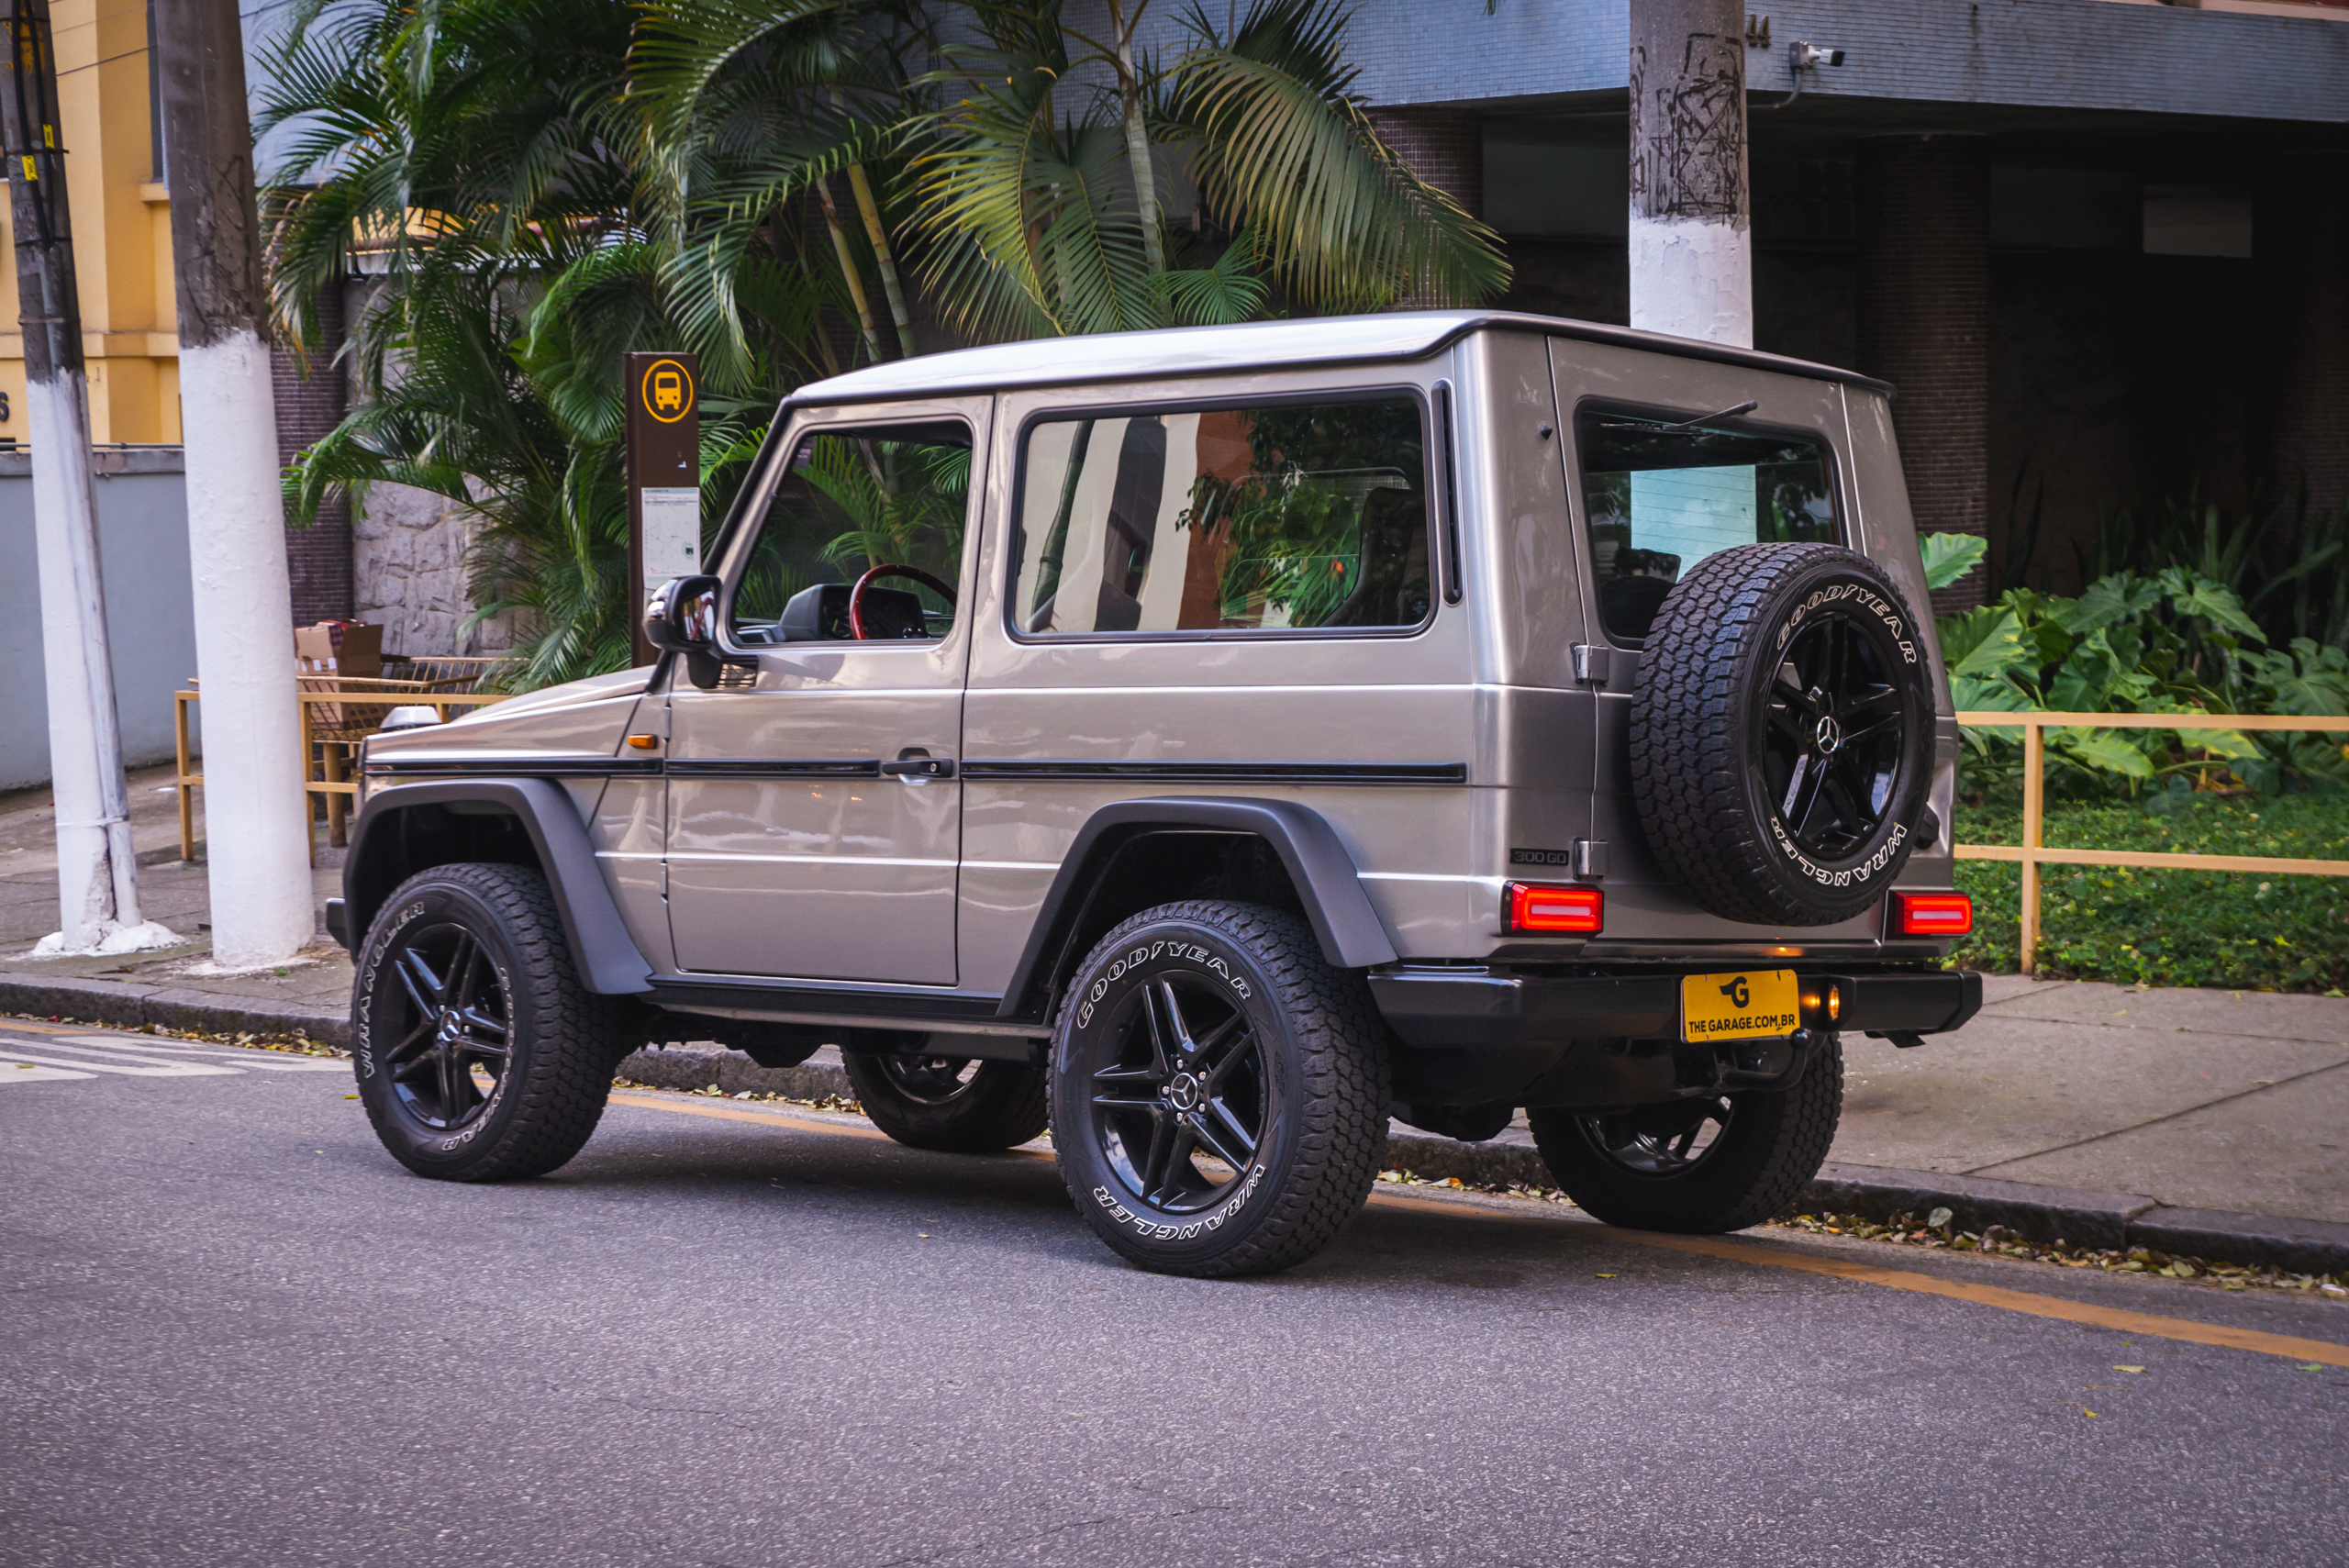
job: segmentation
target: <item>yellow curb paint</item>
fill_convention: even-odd
[[[610,1103],[668,1112],[770,1126],[784,1126],[871,1140],[891,1141],[887,1134],[874,1128],[851,1126],[818,1118],[774,1112],[747,1110],[730,1106],[689,1103],[616,1093],[610,1096]]]
[[[1649,1247],[1824,1275],[2136,1335],[2236,1349],[2349,1368],[2349,1346],[2330,1342],[2096,1306],[1998,1286],[1947,1280],[1928,1274],[1836,1258],[1817,1257],[1728,1239],[1650,1233],[1557,1218],[1551,1220],[1564,1232],[1588,1240],[1619,1240]],[[1472,1207],[1481,1213],[1496,1212],[1481,1206],[1378,1194],[1373,1199],[1390,1207],[1451,1214]],[[1507,1220],[1542,1220],[1552,1217],[1501,1215]]]
[[[1836,1258],[1818,1257],[1723,1238],[1681,1236],[1612,1228],[1549,1215],[1508,1213],[1475,1201],[1419,1197],[1375,1191],[1369,1202],[1385,1208],[1453,1216],[1477,1214],[1517,1223],[1548,1223],[1560,1234],[1579,1240],[1621,1242],[1752,1264],[1794,1270],[2144,1337],[2282,1356],[2302,1362],[2349,1368],[2349,1345],[2101,1307],[1997,1286],[1941,1279],[1932,1275]],[[643,1108],[888,1141],[881,1130],[809,1118],[615,1093],[611,1102]],[[1010,1152],[1051,1160],[1048,1151],[1020,1150]]]

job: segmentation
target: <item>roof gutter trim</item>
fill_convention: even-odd
[[[1352,365],[1412,363],[1442,352],[1475,332],[1489,329],[1525,330],[1549,336],[1756,369],[1896,395],[1894,384],[1854,372],[1755,350],[1595,323],[1513,312],[1489,312],[1465,317],[1436,337],[1408,349],[1332,354],[1214,366],[1211,373],[1340,368]],[[802,408],[845,406],[930,397],[965,396],[1008,389],[1029,390],[1164,380],[1172,373],[1166,370],[1100,370],[1061,375],[1043,373],[1006,378],[989,385],[951,383],[809,395],[807,389],[791,394],[778,411],[778,418]]]

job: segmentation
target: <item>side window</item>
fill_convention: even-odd
[[[1765,541],[1839,541],[1828,464],[1821,444],[1797,438],[1676,425],[1667,420],[1586,408],[1576,417],[1576,437],[1601,623],[1611,640],[1635,646],[1645,637],[1671,585],[1698,561],[1723,548]]]
[[[897,569],[868,584],[862,608],[867,639],[932,639],[945,636],[954,622],[953,591],[961,568],[972,459],[972,432],[960,422],[826,429],[803,439],[772,499],[729,605],[729,630],[738,644],[764,644],[850,639],[850,592],[862,575],[878,567]]]
[[[1047,419],[1030,426],[1023,437],[1012,615],[1015,630],[1030,636],[1418,627],[1430,615],[1430,509],[1426,488],[1425,419],[1417,398],[1385,397]]]

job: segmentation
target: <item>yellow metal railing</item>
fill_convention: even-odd
[[[2049,848],[2043,845],[2045,730],[2081,728],[2199,730],[2349,732],[2349,718],[2210,714],[2150,715],[2047,712],[1966,711],[1954,715],[1962,727],[2024,729],[2022,845],[1954,845],[1956,859],[2021,862],[2021,973],[2033,973],[2040,930],[2040,865],[2057,864],[2349,876],[2349,860],[2332,860]]]

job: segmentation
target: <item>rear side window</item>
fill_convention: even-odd
[[[1840,541],[1824,446],[1800,438],[1698,427],[1600,409],[1584,408],[1576,417],[1576,435],[1600,621],[1611,641],[1636,645],[1646,636],[1671,585],[1696,562],[1719,550],[1762,541]]]
[[[1012,610],[1014,630],[1025,636],[1195,633],[1418,627],[1430,614],[1430,509],[1426,489],[1425,422],[1417,398],[1399,395],[1323,403],[1247,406],[1046,419],[1029,426],[1022,441]]]

